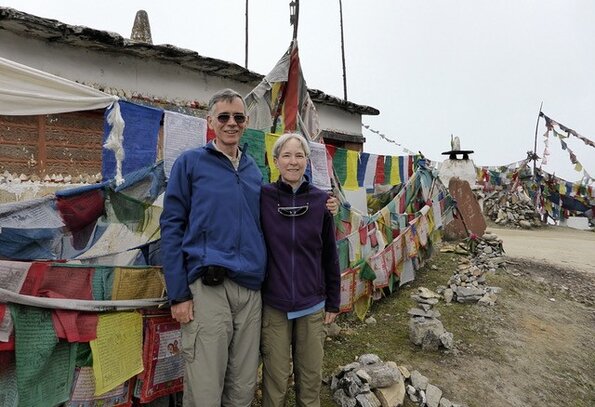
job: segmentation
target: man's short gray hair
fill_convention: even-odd
[[[236,91],[232,89],[228,88],[217,92],[213,95],[209,101],[208,106],[208,115],[212,115],[214,112],[216,104],[221,101],[225,101],[231,103],[237,98],[241,100],[244,107],[244,113],[246,113],[246,105],[243,97]]]
[[[273,146],[272,153],[273,151],[273,158],[278,159],[280,152],[283,147],[289,140],[294,139],[298,140],[301,144],[303,150],[306,156],[309,157],[311,152],[308,142],[304,136],[298,133],[285,133],[277,139]]]

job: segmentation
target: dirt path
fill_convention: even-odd
[[[347,363],[363,353],[376,353],[384,360],[390,360],[419,371],[443,391],[443,397],[461,402],[470,407],[490,407],[565,406],[592,407],[595,402],[595,233],[555,227],[530,230],[496,228],[492,226],[488,229],[502,238],[507,255],[507,267],[487,276],[488,285],[501,287],[495,306],[485,307],[474,304],[438,303],[435,307],[445,328],[454,335],[455,350],[437,352],[423,351],[409,342],[407,310],[414,304],[410,297],[420,285],[432,289],[445,283],[464,258],[451,253],[437,253],[426,268],[417,272],[416,280],[373,306],[370,312],[378,321],[378,325],[368,326],[353,317],[344,319],[344,326],[349,327],[351,334],[330,342],[326,348],[325,362],[332,367]],[[336,406],[327,391],[322,405],[326,407]],[[403,407],[416,407],[409,399]]]
[[[527,259],[539,262],[546,262],[552,265],[595,274],[595,233],[590,231],[584,231],[563,227],[550,226],[537,229],[527,230],[490,227],[488,229],[499,236],[503,241],[505,251],[508,256],[512,258]]]

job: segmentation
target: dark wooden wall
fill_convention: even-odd
[[[104,122],[102,110],[33,116],[0,116],[0,174],[6,171],[19,175],[24,174],[29,176],[36,175],[42,178],[46,175],[57,174],[76,176],[83,174],[93,175],[101,172],[101,161],[103,129]]]

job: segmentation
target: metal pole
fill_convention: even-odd
[[[293,34],[293,40],[296,40],[297,38],[298,27],[299,17],[299,0],[294,0],[295,2],[295,13],[293,23],[294,27]]]
[[[344,96],[344,100],[347,100],[347,93],[346,76],[345,53],[344,43],[343,24],[342,1],[343,0],[339,0],[340,14],[340,22],[341,40],[342,62],[343,78]]]
[[[249,23],[248,14],[248,6],[249,0],[246,0],[245,11],[245,68],[248,69],[248,21]]]

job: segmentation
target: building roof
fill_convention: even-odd
[[[229,78],[239,82],[250,83],[259,83],[264,76],[234,63],[200,55],[194,51],[167,44],[159,45],[154,45],[127,39],[116,33],[98,30],[82,26],[69,25],[56,20],[39,17],[6,7],[0,7],[0,29],[9,31],[17,35],[39,39],[72,46],[106,52],[124,54],[142,58],[149,58],[177,64],[187,69],[206,73],[217,76]],[[379,110],[369,106],[356,104],[327,94],[319,90],[309,89],[310,96],[314,102],[336,107],[342,110],[363,115],[379,115]]]

